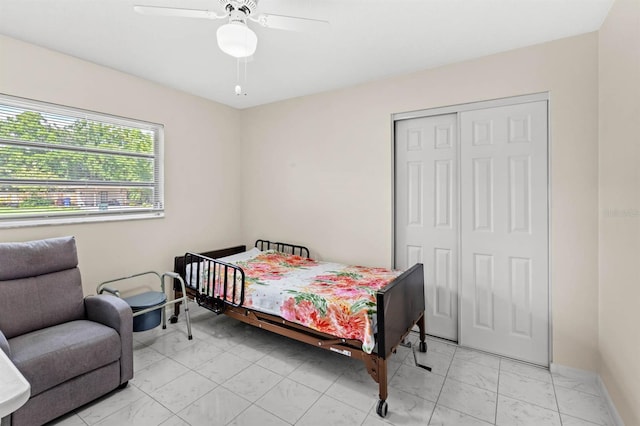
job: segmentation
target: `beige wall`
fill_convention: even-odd
[[[637,408],[631,403],[638,400],[638,336],[637,325],[638,273],[633,267],[638,251],[638,217],[614,218],[601,215],[600,306],[598,300],[598,105],[600,109],[601,208],[638,209],[637,182],[637,142],[629,136],[638,134],[638,92],[633,77],[638,75],[638,35],[626,51],[618,39],[638,30],[638,2],[627,0],[618,2],[600,35],[588,34],[377,82],[239,111],[93,64],[0,36],[0,93],[20,96],[165,124],[166,215],[165,219],[0,230],[0,241],[16,241],[71,234],[77,237],[86,293],[91,293],[101,280],[149,269],[169,270],[174,255],[187,250],[200,250],[251,241],[258,237],[274,238],[307,244],[321,258],[364,264],[387,266],[391,265],[392,239],[391,117],[392,113],[547,91],[551,98],[551,215],[553,362],[594,371],[598,365],[598,324],[600,328],[601,374],[628,424],[639,423]],[[598,39],[600,44],[600,104],[598,100]],[[612,76],[619,66],[628,70],[623,79]],[[241,176],[234,167],[240,160],[246,166]],[[618,91],[627,95],[618,100]],[[207,192],[214,186],[218,194]]]
[[[163,219],[6,229],[0,229],[0,241],[21,241],[66,235],[76,236],[85,294],[94,293],[96,285],[104,280],[147,270],[172,270],[174,256],[189,250],[203,250],[237,243],[240,239],[239,173],[234,166],[239,154],[239,112],[234,109],[148,82],[138,78],[12,39],[0,35],[0,93],[29,98],[164,124],[165,128],[165,195],[166,215]],[[216,193],[211,190],[215,183]]]
[[[311,251],[323,258],[370,265],[390,266],[392,251],[392,141],[391,114],[400,112],[547,91],[551,98],[551,224],[553,340],[553,362],[595,372],[597,363],[597,294],[598,182],[597,178],[598,132],[598,66],[597,33],[584,35],[337,91],[284,101],[242,111],[242,153],[247,165],[243,178],[242,205],[245,242],[250,242],[257,237],[277,238],[310,244]]]
[[[640,323],[640,206],[640,101],[640,0],[616,0],[599,34],[599,92],[600,141],[599,154],[600,223],[599,244],[599,301],[600,319],[599,326],[600,374],[626,425],[640,425]]]

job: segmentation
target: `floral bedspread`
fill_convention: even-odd
[[[266,251],[248,260],[233,262],[245,271],[245,298],[243,306],[267,313],[280,316],[287,320],[297,323],[318,331],[339,337],[361,341],[363,351],[371,353],[375,344],[374,337],[376,305],[376,292],[397,277],[402,272],[387,269],[345,265],[334,263],[317,261],[299,256],[286,254],[274,251]]]

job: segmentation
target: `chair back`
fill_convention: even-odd
[[[85,312],[80,272],[77,266],[78,262],[76,246],[74,237],[62,237],[49,239],[25,242],[0,243],[0,330],[9,339],[16,336],[65,322],[85,318]]]

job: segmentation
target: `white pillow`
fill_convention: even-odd
[[[257,256],[262,253],[259,249],[255,247],[251,249],[244,252],[224,257],[216,259],[227,263],[232,263],[241,261],[245,261],[253,258]]]
[[[196,286],[198,284],[197,275],[198,270],[201,276],[206,276],[207,272],[204,266],[205,262],[194,262],[186,265],[185,271],[186,285]],[[193,280],[191,277],[191,272],[193,269],[194,275]]]

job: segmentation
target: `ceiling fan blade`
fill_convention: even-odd
[[[258,22],[262,27],[292,31],[314,31],[329,27],[329,21],[314,19],[271,14],[261,14],[255,18],[251,18],[252,20]]]
[[[209,19],[220,19],[225,18],[228,14],[217,14],[215,11],[205,10],[174,8],[151,6],[135,5],[134,10],[138,13],[145,15],[180,17],[192,18]]]

